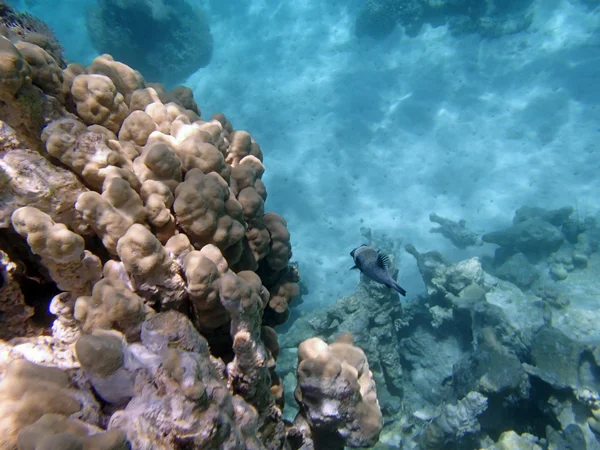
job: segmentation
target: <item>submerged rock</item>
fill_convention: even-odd
[[[542,258],[559,249],[564,241],[564,236],[556,226],[537,217],[535,217],[517,223],[506,229],[499,231],[484,234],[482,238],[484,242],[492,243],[504,248],[510,253],[522,253],[532,261],[537,261]]]

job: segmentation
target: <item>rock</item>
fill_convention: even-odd
[[[495,270],[495,275],[502,279],[512,283],[523,289],[530,287],[539,277],[539,273],[534,265],[529,262],[523,253],[517,253],[510,257]]]
[[[517,224],[531,219],[538,218],[551,224],[557,227],[561,227],[567,223],[575,208],[569,206],[554,210],[547,210],[539,207],[523,206],[516,211],[513,220],[513,224]]]
[[[564,241],[564,236],[558,228],[550,223],[536,217],[517,223],[506,229],[499,231],[484,234],[482,238],[484,242],[492,243],[508,249],[514,253],[521,252],[531,260],[536,261],[559,249]]]

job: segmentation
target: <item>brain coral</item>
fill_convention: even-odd
[[[184,0],[99,0],[97,7],[91,10],[87,18],[87,26],[94,45],[100,53],[110,53],[113,57],[134,67],[141,72],[143,76],[151,80],[173,83],[184,78],[210,62],[212,53],[213,41],[209,25],[204,15],[196,8]]]

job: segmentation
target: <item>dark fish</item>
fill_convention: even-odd
[[[403,296],[406,296],[406,291],[394,280],[389,272],[389,257],[366,245],[363,245],[354,249],[350,254],[353,258],[355,265],[350,269],[359,269],[365,276],[374,281],[394,289]]]

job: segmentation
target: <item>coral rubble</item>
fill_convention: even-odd
[[[493,256],[482,255],[452,264],[437,251],[420,252],[410,243],[405,249],[415,260],[425,286],[425,292],[412,301],[402,303],[393,291],[362,278],[355,292],[325,309],[314,311],[296,320],[281,337],[278,369],[283,374],[297,363],[302,388],[306,361],[312,361],[302,346],[296,351],[297,344],[308,336],[317,348],[327,346],[312,335],[330,342],[350,331],[367,356],[376,386],[384,423],[377,448],[424,449],[514,449],[595,449],[600,448],[600,337],[597,324],[600,319],[596,299],[600,292],[597,274],[600,269],[598,225],[593,217],[579,218],[571,207],[552,210],[524,207],[516,211],[513,225],[506,229],[484,234],[484,241],[498,245]],[[300,405],[301,415],[308,416],[307,422],[321,420],[321,397],[307,406]],[[338,403],[333,402],[330,409],[332,421],[336,418]],[[308,382],[305,388],[317,393],[320,387]],[[284,384],[290,386],[296,381],[284,374]],[[564,277],[556,277],[556,267],[563,268]],[[335,443],[335,436],[328,435],[329,442]]]

